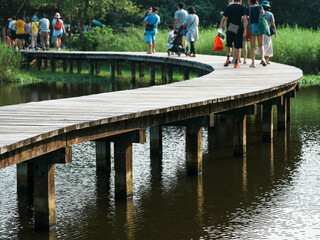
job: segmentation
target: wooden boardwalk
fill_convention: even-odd
[[[300,69],[282,64],[272,63],[266,67],[258,66],[249,69],[249,64],[241,66],[240,70],[232,67],[222,67],[225,57],[200,55],[196,58],[176,57],[167,57],[163,52],[148,57],[155,62],[165,62],[165,60],[186,62],[186,64],[199,63],[212,67],[214,71],[204,76],[186,81],[139,89],[105,93],[73,98],[36,102],[0,107],[0,169],[33,158],[62,147],[85,141],[92,140],[129,130],[152,126],[204,115],[245,106],[264,101],[284,94],[294,89],[303,75]],[[123,55],[140,60],[149,58],[143,53],[118,53]],[[188,108],[194,112],[188,116],[181,116],[186,112],[180,112]],[[127,126],[119,126],[123,121],[134,120]],[[100,53],[99,56],[111,54],[116,57],[117,53]],[[177,117],[172,117],[169,113],[173,113]],[[163,119],[157,121],[157,117]],[[81,53],[71,53],[77,55]]]
[[[71,145],[87,141],[96,141],[96,161],[97,171],[110,172],[110,142],[114,142],[115,199],[125,199],[133,194],[132,159],[132,142],[144,143],[146,138],[145,129],[150,127],[150,151],[151,165],[155,172],[159,172],[162,154],[162,135],[161,126],[165,125],[186,126],[186,165],[188,174],[197,174],[202,171],[202,127],[208,127],[208,139],[220,139],[225,132],[219,130],[219,118],[214,117],[216,113],[225,113],[233,118],[231,124],[234,155],[243,156],[246,152],[246,114],[256,114],[257,104],[263,104],[262,129],[263,140],[270,141],[273,137],[273,106],[277,105],[278,130],[285,128],[290,109],[290,98],[294,95],[298,82],[303,76],[302,71],[294,67],[274,63],[266,67],[258,66],[254,69],[244,64],[239,70],[232,67],[223,67],[224,57],[198,55],[197,58],[175,57],[167,57],[164,53],[148,56],[144,53],[54,52],[29,52],[24,54],[28,60],[36,59],[40,64],[44,58],[50,60],[54,71],[56,60],[69,61],[69,66],[73,66],[73,61],[89,61],[92,69],[96,61],[110,61],[112,66],[118,61],[128,61],[134,74],[135,64],[143,62],[150,65],[151,72],[150,77],[154,79],[154,65],[164,65],[168,68],[177,67],[191,68],[210,73],[194,79],[159,86],[56,100],[37,102],[0,107],[0,169],[17,164],[17,193],[29,193],[34,199],[34,220],[36,229],[48,229],[55,225],[55,181],[54,168],[56,163],[67,163],[71,161]]]

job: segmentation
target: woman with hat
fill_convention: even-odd
[[[263,1],[261,4],[261,5],[264,9],[265,13],[264,14],[264,18],[267,20],[269,27],[273,28],[273,30],[271,30],[271,34],[273,33],[276,38],[277,34],[276,28],[275,24],[275,21],[273,13],[271,13],[271,7],[269,1]],[[264,49],[264,53],[267,65],[268,64],[270,64],[269,59],[269,58],[273,56],[273,51],[272,36],[270,36],[264,35],[264,39],[263,43]],[[257,53],[260,54],[260,52],[258,49]]]
[[[53,36],[55,39],[55,44],[58,52],[61,48],[61,39],[64,33],[65,35],[66,31],[63,24],[63,21],[60,19],[61,17],[59,13],[57,13],[55,14],[55,18],[52,22],[53,30]]]

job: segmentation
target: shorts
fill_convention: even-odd
[[[17,38],[16,31],[15,30],[11,30],[11,34],[10,38],[13,40],[15,40]]]
[[[17,34],[17,39],[25,39],[25,34]]]
[[[61,34],[56,35],[53,37],[62,37],[63,36],[62,32]]]
[[[145,38],[145,42],[148,43],[150,42],[155,43],[156,41],[156,31],[146,31]]]
[[[259,28],[259,24],[257,23],[251,23],[250,28],[250,34],[252,35],[256,35],[254,36],[258,35],[262,35],[260,32]]]
[[[227,31],[227,42],[226,46],[231,47],[238,48],[238,49],[242,48],[243,32],[241,31],[240,33],[236,34]]]

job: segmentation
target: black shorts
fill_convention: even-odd
[[[243,32],[241,31],[240,33],[236,34],[235,34],[231,32],[227,32],[227,42],[226,46],[230,47],[239,48],[239,49],[243,47],[242,46]]]
[[[25,34],[17,34],[17,39],[25,39]]]
[[[11,38],[13,40],[15,40],[17,38],[16,33],[16,31],[11,29],[10,39]]]

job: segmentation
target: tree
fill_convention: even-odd
[[[30,0],[30,4],[35,7],[39,7],[49,5],[54,6],[61,9],[61,15],[65,18],[76,19],[77,21],[80,32],[84,29],[84,25],[91,22],[94,18],[103,19],[105,18],[107,14],[115,12],[121,14],[133,14],[140,11],[139,10],[136,5],[135,6],[131,0]]]

